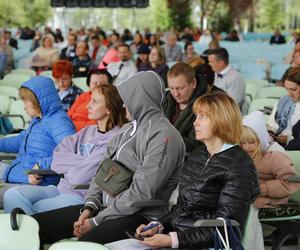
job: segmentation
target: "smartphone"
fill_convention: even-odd
[[[268,130],[268,133],[272,136],[276,136],[277,138],[278,134],[279,133],[276,133],[270,130]]]
[[[125,231],[125,234],[130,238],[136,239],[142,241],[144,240],[145,236],[137,234],[138,233],[134,232]]]

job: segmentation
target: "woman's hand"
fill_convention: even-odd
[[[40,175],[35,174],[31,174],[29,175],[28,176],[28,182],[33,185],[37,185],[41,182],[43,177]]]
[[[143,225],[145,224],[140,225],[136,230],[136,232],[138,235],[142,235],[146,237],[150,237],[158,233],[159,231],[159,227],[157,226],[147,230],[148,231],[143,231],[145,227],[150,225],[152,223],[147,224],[149,225]]]
[[[171,247],[172,245],[172,243],[171,236],[164,234],[155,234],[155,235],[151,237],[147,237],[143,240],[145,241],[139,241],[143,244],[150,247],[155,249],[156,248],[167,247]]]
[[[285,146],[287,143],[287,139],[288,139],[287,135],[280,135],[276,136],[275,134],[270,133],[270,135],[273,139],[273,140],[277,142],[283,146]]]
[[[277,136],[275,140],[282,145],[286,145],[287,143],[287,135],[280,135],[278,136]]]

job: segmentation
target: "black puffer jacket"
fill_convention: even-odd
[[[295,139],[290,140],[287,146],[286,145],[286,150],[300,150],[300,119],[292,128],[292,134],[294,138]]]
[[[173,228],[178,234],[179,244],[179,248],[198,249],[213,247],[213,228],[192,228],[192,223],[198,219],[213,218],[222,217],[236,220],[243,226],[250,203],[255,199],[259,192],[258,180],[254,164],[249,156],[238,146],[234,146],[226,150],[214,155],[209,159],[205,146],[199,146],[190,154],[184,167],[179,191],[178,204],[170,220]],[[187,228],[181,228],[187,223]]]

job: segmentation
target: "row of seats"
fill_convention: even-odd
[[[10,214],[0,214],[0,231],[2,232],[0,235],[0,248],[9,250],[9,249],[38,250],[39,248],[39,240],[38,235],[39,227],[36,221],[31,216],[19,216],[17,222],[19,226],[19,229],[15,231],[11,229]],[[49,250],[74,250],[79,249],[94,250],[109,250],[105,247],[96,243],[84,242],[77,242],[71,239],[61,241],[50,246]],[[251,238],[254,222],[254,212],[253,208],[250,208],[248,214],[246,222],[244,226],[242,243],[245,249],[252,249],[253,243],[253,239]],[[289,223],[294,223],[300,221],[300,215],[296,216],[262,219],[261,222],[267,224],[274,224],[278,223],[278,228],[283,223],[288,226],[284,229],[288,228]],[[292,159],[298,175],[300,177],[300,155],[298,151],[286,151]],[[291,201],[300,202],[300,190],[291,196]],[[291,231],[287,231],[286,233],[293,233],[293,227],[291,227]],[[271,249],[279,249],[281,247],[273,248]],[[280,240],[284,240],[284,238],[278,240],[281,244]]]

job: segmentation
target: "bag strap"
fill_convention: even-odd
[[[227,226],[228,226],[231,238],[231,248],[234,249],[240,250],[244,250],[243,244],[242,246],[240,239],[237,236],[231,223],[230,220],[226,220],[227,222]]]
[[[222,241],[223,245],[225,248],[225,250],[230,250],[229,239],[228,237],[227,224],[225,219],[221,217],[216,218],[219,220],[222,220],[223,222],[224,227],[225,241],[221,233],[218,228],[217,226],[216,229],[216,230],[220,240]]]
[[[116,152],[117,152],[119,148],[117,147],[113,152],[111,156],[110,155],[109,159],[113,159],[116,154]]]

